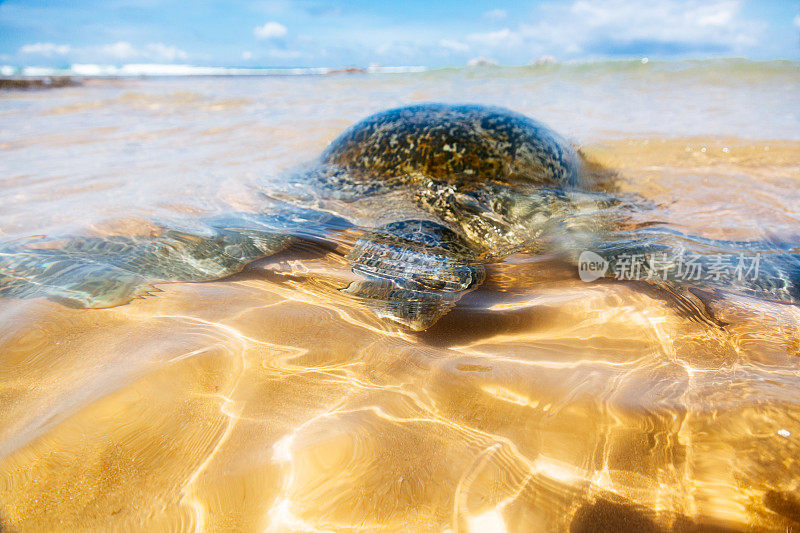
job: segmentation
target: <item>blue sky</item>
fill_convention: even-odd
[[[0,0],[0,64],[64,67],[77,62],[118,65],[136,63],[173,63],[222,66],[275,66],[420,65],[433,67],[464,64],[472,58],[484,57],[502,64],[526,64],[546,54],[560,60],[639,57],[662,58],[741,56],[757,59],[800,58],[800,0],[586,0],[511,2],[477,2],[449,0],[273,0],[229,1],[119,0],[91,1]]]

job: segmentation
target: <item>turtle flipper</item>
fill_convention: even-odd
[[[604,239],[589,248],[607,262],[607,275],[622,279],[637,279],[668,287],[675,292],[688,291],[698,297],[711,298],[715,295],[735,294],[763,300],[800,305],[800,254],[794,245],[767,241],[725,241],[686,235],[667,228],[656,227],[605,234]]]
[[[209,281],[235,273],[247,263],[283,249],[293,237],[322,237],[328,232],[342,226],[342,220],[329,214],[282,205],[268,214],[236,214],[195,222],[187,229],[162,229],[157,235],[93,237],[70,237],[63,239],[36,239],[8,244],[0,248],[0,296],[22,298],[45,297],[72,307],[87,308],[102,308],[123,304],[148,292],[152,284],[168,282]]]
[[[454,307],[465,291],[449,292],[419,291],[405,288],[400,284],[385,280],[365,280],[352,283],[341,292],[363,300],[372,312],[377,316],[400,324],[414,331],[423,331],[431,326]]]
[[[153,283],[212,280],[234,273],[248,262],[283,248],[290,237],[278,234],[262,234],[250,235],[227,230],[210,235],[195,235],[184,232],[166,231],[156,237],[80,237],[57,241],[37,241],[7,246],[0,251],[0,296],[20,298],[46,297],[70,307],[85,308],[104,308],[123,304],[146,293]]]
[[[146,278],[134,272],[117,268],[101,259],[78,253],[69,249],[69,244],[64,248],[33,248],[23,247],[5,248],[0,254],[0,297],[27,298],[44,297],[72,308],[101,308],[124,304],[132,298],[142,293],[147,285]]]
[[[342,292],[361,299],[378,317],[390,319],[417,332],[426,329],[452,309],[461,297],[481,283],[485,276],[483,267],[470,259],[472,255],[465,241],[452,230],[438,223],[424,220],[405,220],[386,225],[363,236],[347,256],[353,271],[364,279],[349,284]]]

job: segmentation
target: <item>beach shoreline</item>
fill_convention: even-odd
[[[0,78],[0,90],[20,90],[43,89],[50,89],[79,86],[83,84],[84,79],[72,76],[6,76]]]

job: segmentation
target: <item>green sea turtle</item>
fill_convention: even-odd
[[[268,191],[261,214],[233,213],[224,217],[195,221],[183,228],[165,226],[159,234],[142,237],[75,238],[7,243],[0,248],[0,296],[28,297],[44,296],[78,307],[105,307],[124,303],[154,283],[211,280],[232,274],[249,262],[283,249],[292,239],[320,240],[346,228],[362,233],[346,256],[359,280],[341,288],[343,293],[362,300],[374,313],[419,331],[431,325],[485,278],[484,265],[516,252],[557,254],[579,264],[581,252],[590,250],[605,264],[604,275],[620,270],[624,256],[640,257],[639,276],[659,284],[732,290],[785,302],[800,302],[799,259],[795,249],[776,243],[730,243],[697,239],[660,228],[624,229],[627,210],[643,208],[640,202],[595,189],[578,153],[567,141],[540,123],[507,109],[474,105],[425,104],[394,109],[368,117],[339,135],[314,163],[286,177],[281,189]],[[687,249],[696,256],[695,261],[710,268],[715,260],[709,252],[732,254],[757,251],[766,255],[758,278],[723,283],[707,279],[666,279],[680,267]]]

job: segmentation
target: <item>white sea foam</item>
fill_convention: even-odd
[[[89,64],[73,64],[70,69],[71,73],[82,76],[124,76],[207,76],[244,75],[276,75],[283,74],[287,75],[303,73],[313,74],[318,73],[324,73],[324,69],[267,69],[247,68],[209,67],[175,64],[128,64],[121,66]]]
[[[37,77],[46,76],[50,76],[69,75],[70,73],[62,69],[52,68],[46,67],[26,66],[21,69],[18,73],[24,76]]]
[[[110,65],[94,64],[73,64],[67,69],[31,66],[17,67],[6,65],[0,67],[0,75],[7,76],[19,75],[35,77],[48,76],[111,77],[148,77],[171,76],[290,76],[319,75],[340,72],[340,69],[320,67],[268,68],[212,67],[177,64],[166,64],[145,63],[141,64]],[[421,66],[389,66],[371,65],[363,71],[373,74],[391,73],[389,74],[421,72],[427,69]]]

